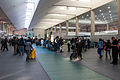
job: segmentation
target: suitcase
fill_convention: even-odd
[[[74,52],[70,55],[70,60],[75,60],[77,58],[77,54],[78,53]]]
[[[36,59],[36,51],[33,47],[32,53],[31,51],[29,58],[32,59]]]

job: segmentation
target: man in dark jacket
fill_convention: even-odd
[[[114,38],[116,37],[112,37],[112,46],[111,44],[112,48],[112,56],[113,60],[111,64],[117,65],[118,63],[118,41]]]
[[[82,59],[82,53],[81,55],[82,49],[82,43],[80,39],[78,39],[78,43],[76,45],[78,57],[80,59]]]
[[[5,48],[8,52],[8,41],[7,36],[4,40],[3,49],[4,52]]]

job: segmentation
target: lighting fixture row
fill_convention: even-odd
[[[109,10],[108,12],[110,16],[110,20],[113,21],[112,12],[113,11]],[[106,19],[104,15],[104,13],[101,13],[101,14],[103,17],[106,22]],[[96,14],[95,17],[95,18],[100,21],[100,20]],[[80,18],[84,19],[84,17],[86,21],[87,19],[83,16]],[[111,8],[109,5],[108,8],[108,9],[112,9]],[[88,15],[87,13],[86,17],[90,16]],[[98,11],[101,12],[103,11],[101,10]],[[91,19],[91,17],[88,18]]]

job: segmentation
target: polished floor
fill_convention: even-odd
[[[116,75],[118,72],[119,74],[120,69],[116,67],[120,67],[118,66],[112,66],[109,64],[108,63],[110,62],[105,62],[105,60],[99,61],[98,58],[93,58],[98,56],[97,55],[97,54],[93,56],[92,49],[88,51],[90,53],[83,53],[83,57],[84,57],[83,61],[79,61],[75,63],[71,62],[68,57],[67,55],[70,54],[65,51],[62,53],[61,54],[53,52],[41,47],[37,46],[34,45],[35,50],[36,48],[37,57],[36,61],[26,62],[25,61],[25,56],[14,56],[13,53],[13,49],[14,48],[10,47],[8,52],[6,51],[4,52],[0,51],[0,80],[119,80],[119,76],[120,74]],[[113,74],[111,78],[109,75],[105,75],[107,74],[107,68],[106,68],[107,66],[109,71],[109,69],[112,69],[110,74],[114,73]],[[110,66],[109,68],[108,66]],[[102,72],[104,73],[101,73]],[[115,78],[116,77],[118,78]]]

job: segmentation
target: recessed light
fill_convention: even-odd
[[[98,10],[101,12],[102,12],[102,10]]]
[[[108,9],[112,8],[110,7],[109,5]]]
[[[108,12],[111,13],[111,11]]]

